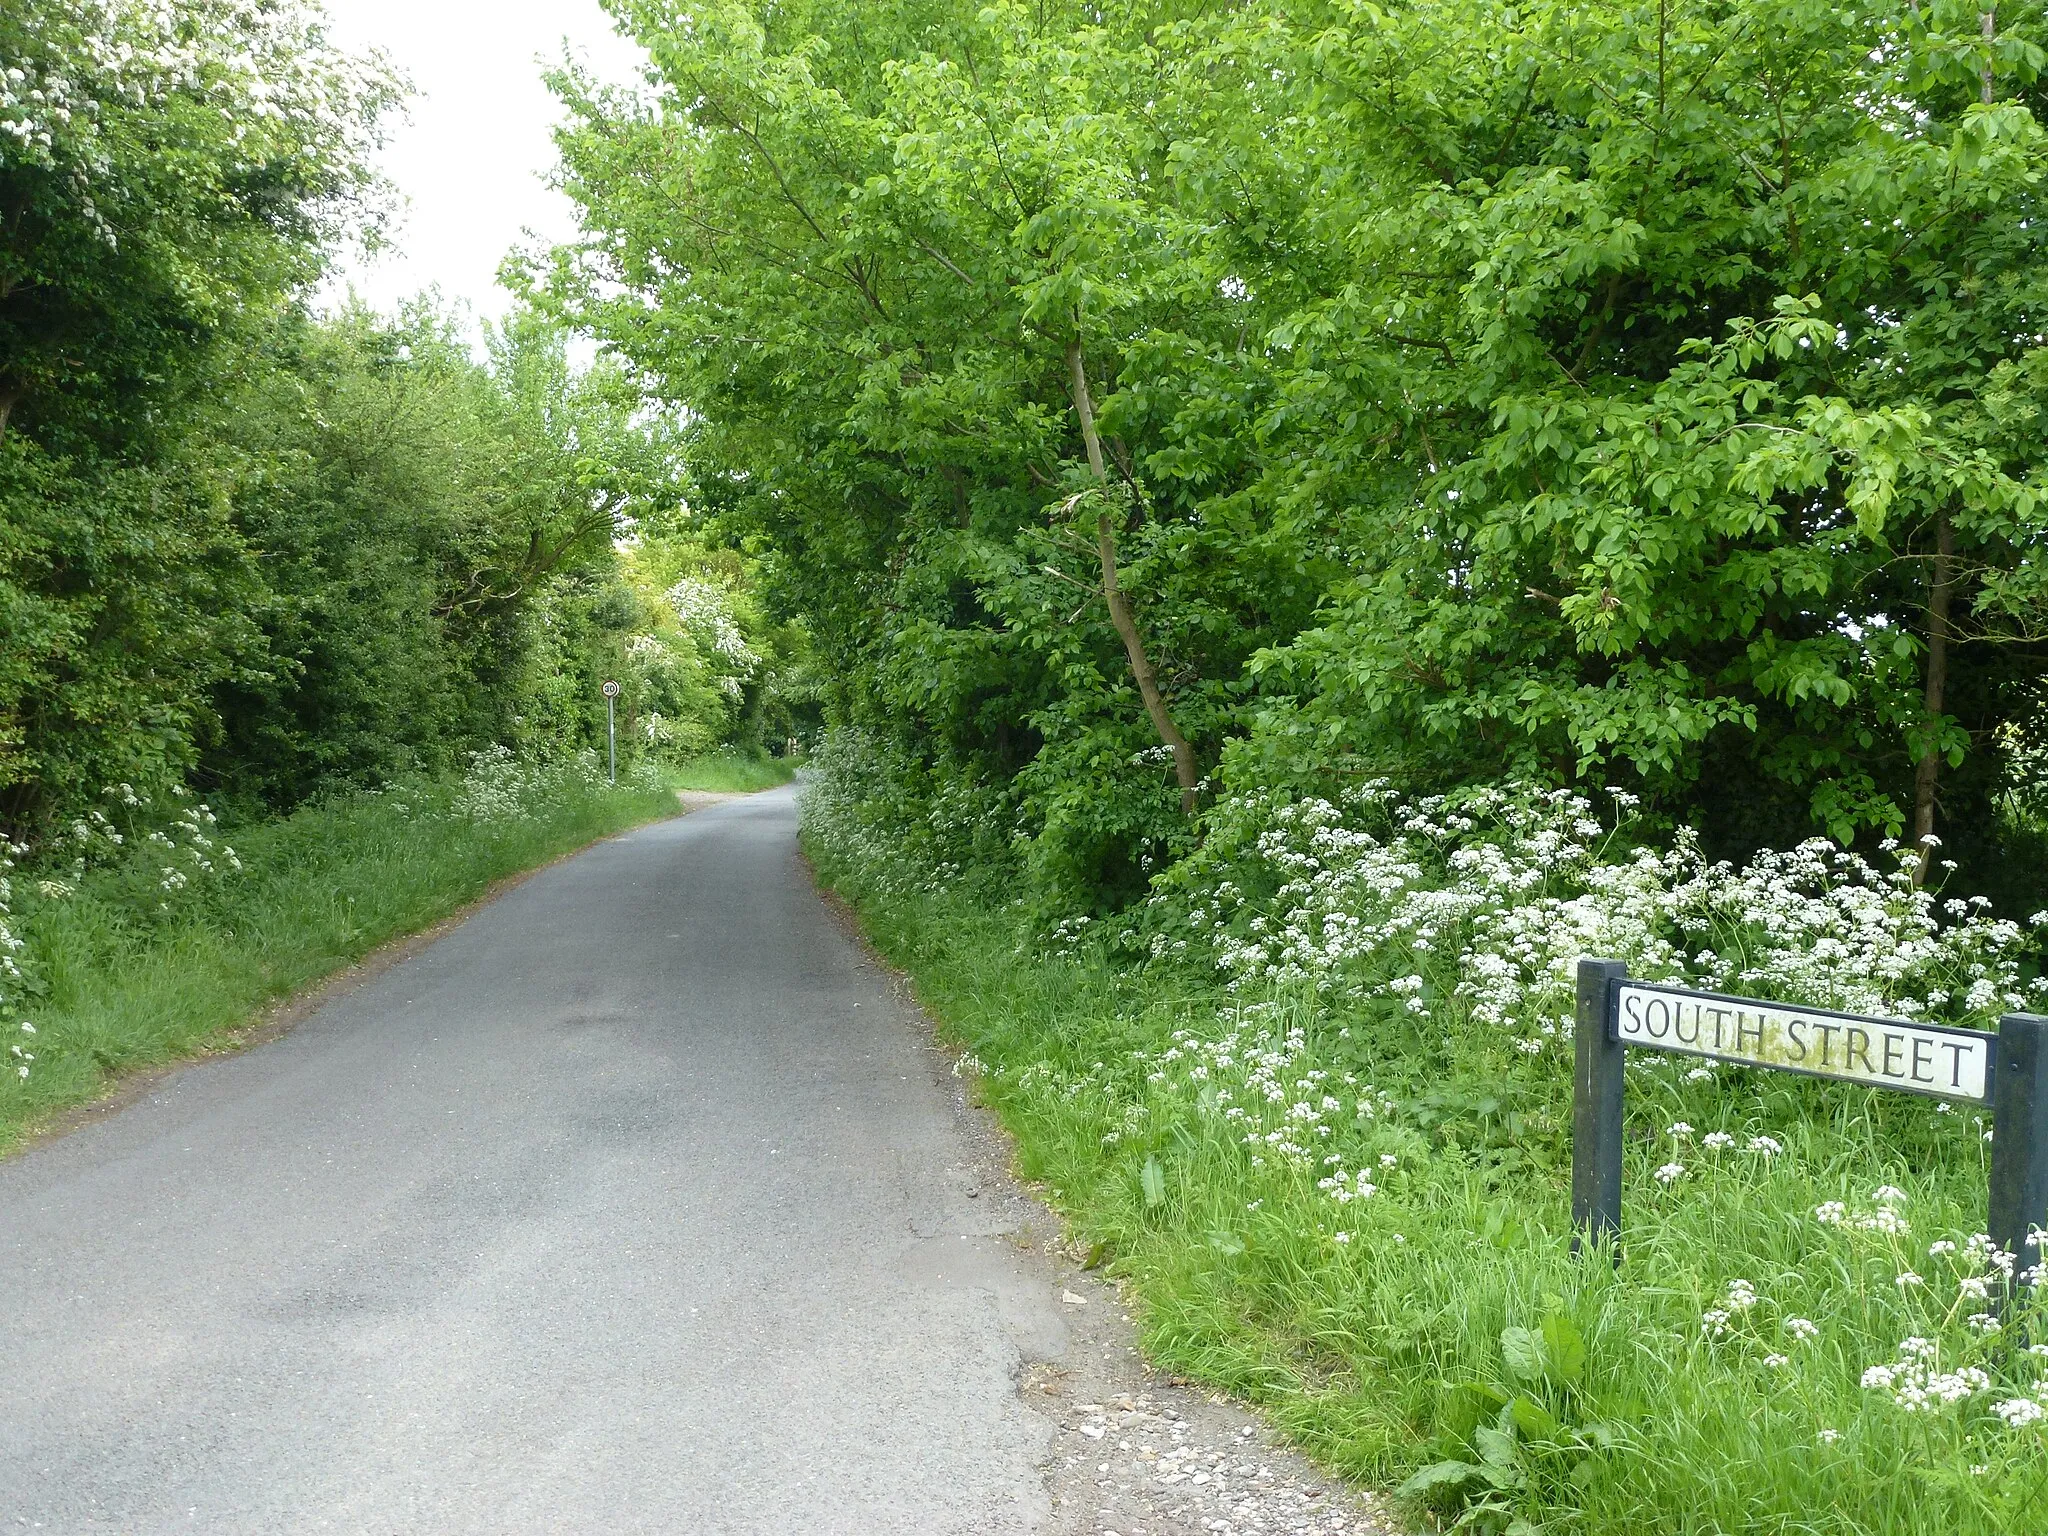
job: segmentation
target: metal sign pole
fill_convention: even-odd
[[[1987,1233],[1998,1247],[2015,1255],[2015,1278],[2035,1273],[2043,1258],[2037,1235],[2048,1221],[2048,1017],[2011,1013],[2000,1020],[1995,1058],[1995,1081],[1990,1094],[1993,1111],[1993,1136]]]
[[[601,690],[606,701],[609,757],[609,776],[611,784],[616,785],[616,742],[615,701],[621,690],[620,684],[615,680],[608,680],[603,683]]]
[[[1587,1245],[1616,1244],[1617,1259],[1622,1206],[1624,1068],[1625,1050],[1613,1027],[1613,980],[1626,979],[1626,967],[1618,962],[1583,958],[1578,965],[1574,1046],[1575,1050],[1572,1181],[1574,1235],[1571,1243],[1575,1254]]]

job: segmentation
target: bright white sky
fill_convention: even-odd
[[[498,318],[510,300],[494,279],[499,262],[530,230],[548,239],[564,239],[575,229],[569,203],[542,180],[555,159],[550,134],[560,109],[540,79],[541,69],[562,57],[565,42],[604,78],[633,80],[643,57],[638,47],[616,36],[597,0],[326,0],[338,39],[351,49],[382,48],[416,87],[408,121],[395,126],[382,167],[406,199],[392,250],[367,267],[355,256],[335,285],[337,294],[350,285],[381,309],[436,284],[448,298],[466,301],[479,317]]]

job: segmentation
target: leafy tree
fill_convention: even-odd
[[[251,339],[273,325],[367,185],[362,156],[393,87],[380,69],[350,61],[327,46],[316,11],[218,0],[172,8],[117,0],[23,0],[0,11],[0,626],[0,822],[19,833],[111,780],[165,781],[190,765],[209,689],[261,662],[254,610],[262,587],[229,515],[230,478],[190,446],[193,417]]]
[[[385,67],[335,50],[318,6],[287,0],[24,0],[0,13],[0,828],[30,839],[116,782],[158,788],[192,775],[253,807],[287,806],[329,785],[442,766],[497,740],[545,753],[602,741],[599,680],[619,672],[645,616],[614,545],[637,525],[675,516],[682,498],[672,432],[617,363],[572,369],[561,328],[525,312],[490,334],[481,360],[458,327],[425,301],[388,320],[355,308],[320,322],[303,305],[339,239],[377,237],[377,193],[365,161],[396,88]],[[740,728],[739,713],[723,695],[670,704],[695,741]]]
[[[236,521],[265,572],[265,668],[247,670],[216,693],[222,729],[204,767],[219,782],[273,804],[288,804],[333,781],[374,782],[412,767],[440,768],[489,741],[519,741],[543,752],[596,743],[603,735],[599,682],[619,668],[642,606],[620,573],[612,542],[640,516],[661,513],[680,495],[660,433],[638,425],[639,396],[611,366],[573,373],[561,334],[520,313],[490,335],[487,362],[475,359],[459,326],[422,304],[392,322],[355,309],[329,323],[293,325],[243,391],[225,402],[216,440],[221,457],[240,466]]]
[[[1202,751],[1214,757],[1245,662],[1263,641],[1282,641],[1311,617],[1315,551],[1222,507],[1244,474],[1237,448],[1140,465],[1142,414],[1158,402],[1118,390],[1135,346],[1168,369],[1197,373],[1244,342],[1241,315],[1214,297],[1213,256],[1171,197],[1170,140],[1145,118],[1159,72],[1139,17],[1097,28],[1086,9],[902,6],[850,16],[832,7],[622,7],[673,88],[660,104],[640,104],[561,75],[578,124],[564,139],[567,187],[584,205],[589,238],[540,269],[557,306],[610,341],[694,417],[693,468],[727,515],[770,533],[789,602],[806,615],[856,715],[894,720],[938,751],[1029,778],[1048,869],[1060,880],[1137,879],[1133,843],[1180,837],[1172,808],[1192,802]],[[1080,407],[1105,389],[1092,469]]]
[[[248,0],[192,0],[174,7],[131,0],[15,0],[0,17],[0,433],[21,413],[30,434],[59,449],[139,429],[167,404],[164,393],[203,369],[222,336],[268,323],[286,297],[320,272],[329,240],[360,226],[369,182],[365,157],[397,85],[378,61],[357,59],[332,47],[318,6]]]
[[[1458,4],[1390,13],[1282,15],[1220,34],[1249,70],[1296,67],[1312,51],[1327,67],[1301,74],[1296,117],[1344,146],[1321,162],[1318,191],[1355,251],[1354,280],[1280,327],[1297,379],[1314,387],[1295,424],[1318,436],[1352,419],[1395,444],[1412,486],[1384,508],[1384,551],[1332,597],[1329,624],[1282,662],[1324,742],[1408,741],[1566,772],[1627,772],[1727,817],[1783,801],[1842,836],[1866,825],[1932,831],[1937,775],[2024,707],[2039,674],[2032,550],[2038,539],[2041,240],[2038,15],[1991,19],[1970,5],[1495,10]],[[1328,389],[1339,358],[1357,382]]]
[[[527,266],[529,279],[690,412],[697,483],[779,547],[781,599],[811,622],[838,683],[837,710],[994,786],[1014,781],[1041,871],[1069,894],[1115,899],[1179,833],[1169,809],[1191,771],[1314,777],[1359,770],[1447,780],[1520,771],[1629,781],[1731,843],[1823,826],[1842,835],[1983,819],[2009,733],[2039,692],[2041,19],[1956,5],[1518,6],[1438,0],[1387,10],[1340,0],[1094,7],[904,3],[872,8],[618,0],[614,12],[648,48],[659,90],[635,96],[564,73],[563,183],[583,208],[584,238]]]
[[[260,577],[228,514],[221,477],[207,464],[181,458],[152,466],[94,465],[86,469],[17,438],[0,444],[0,828],[15,837],[34,834],[59,807],[90,802],[107,783],[175,783],[192,764],[196,733],[205,725],[206,690],[264,659],[254,610],[260,601]]]

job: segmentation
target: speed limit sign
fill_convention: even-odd
[[[607,728],[611,783],[616,783],[616,727],[614,702],[621,692],[621,685],[615,680],[605,680],[602,685],[601,691],[607,702]]]

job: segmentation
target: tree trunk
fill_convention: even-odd
[[[1929,730],[1936,729],[1944,713],[1954,580],[1954,530],[1945,509],[1936,516],[1936,548],[1929,582],[1927,652],[1923,699]],[[1913,837],[1921,855],[1915,874],[1915,886],[1925,886],[1934,861],[1934,847],[1926,841],[1934,834],[1941,753],[1932,738],[1916,765]]]
[[[1148,714],[1160,738],[1172,753],[1184,813],[1191,815],[1197,810],[1199,776],[1193,750],[1175,723],[1161,694],[1128,596],[1119,585],[1114,528],[1106,505],[1097,514],[1097,541],[1104,595],[1113,623],[1125,647],[1132,675]],[[1107,475],[1087,381],[1079,338],[1069,344],[1068,355],[1077,412],[1091,471],[1098,483],[1107,487]]]
[[[1931,733],[1939,727],[1945,708],[1954,582],[1954,532],[1946,507],[1936,512],[1936,545],[1928,586],[1927,654],[1923,700],[1927,726]],[[1934,837],[1942,754],[1932,738],[1916,764],[1913,835],[1920,856],[1913,875],[1916,888],[1924,888],[1934,865],[1935,846],[1928,840]],[[1994,100],[1994,74],[1988,56],[1981,74],[1981,101],[1988,105]],[[1988,44],[1996,36],[1996,10],[1988,9],[1981,14],[1981,31]]]
[[[12,411],[27,392],[24,385],[10,382],[0,382],[0,440],[4,440]]]
[[[1994,100],[1994,70],[1988,51],[1981,75],[1981,100],[1984,105],[1992,104]],[[1988,45],[1995,40],[1997,34],[1995,6],[1981,13],[1981,33]]]

